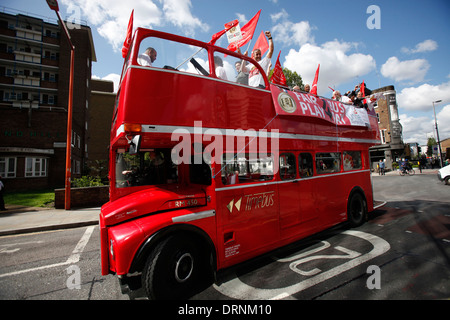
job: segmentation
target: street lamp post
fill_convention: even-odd
[[[65,209],[69,210],[71,206],[70,196],[71,186],[71,143],[72,133],[73,95],[73,87],[74,67],[74,63],[75,47],[73,46],[69,32],[59,13],[59,6],[57,0],[46,0],[51,10],[55,11],[66,36],[71,51],[70,64],[69,88],[68,107],[67,128],[66,149],[66,161],[65,184]]]
[[[437,138],[439,154],[440,167],[442,168],[443,167],[442,154],[440,140],[439,136],[438,127],[436,116],[435,107],[435,103],[439,103],[443,101],[442,100],[432,101],[434,114],[435,122],[435,126]]]

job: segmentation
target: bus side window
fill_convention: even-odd
[[[300,177],[304,178],[305,177],[309,177],[313,176],[313,159],[311,154],[309,153],[301,153],[299,156],[299,163],[298,161],[299,167],[299,173]]]
[[[280,161],[279,166],[280,176],[281,180],[286,180],[295,179],[296,177],[296,161],[295,156],[291,153],[284,153],[280,155],[279,160]]]
[[[340,168],[341,154],[339,153],[320,153],[316,154],[316,169],[318,174],[329,173],[333,173],[340,172]]]
[[[343,154],[343,161],[344,171],[355,170],[360,169],[362,168],[361,153],[360,151],[345,151]]]

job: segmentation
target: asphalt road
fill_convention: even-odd
[[[345,299],[366,300],[384,300],[449,299],[450,292],[450,187],[438,181],[435,175],[419,175],[402,177],[395,175],[373,176],[374,192],[376,200],[388,201],[386,205],[375,211],[366,224],[352,230],[342,226],[329,230],[317,236],[230,269],[223,273],[218,282],[192,298],[192,300],[223,300],[225,304],[235,299],[294,300],[341,300]],[[31,234],[0,237],[0,299],[55,300],[129,300],[129,296],[121,293],[117,279],[113,276],[101,276],[99,231],[98,226]],[[133,299],[146,299],[140,291],[133,293]]]

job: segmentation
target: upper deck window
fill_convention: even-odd
[[[161,68],[171,70],[175,70],[202,76],[215,78],[237,84],[244,85],[251,87],[260,87],[254,80],[255,86],[252,82],[252,77],[256,78],[261,74],[261,70],[249,61],[242,60],[233,55],[227,55],[219,51],[212,52],[209,57],[207,48],[190,44],[165,39],[152,36],[145,38],[140,42],[137,55],[137,64],[144,67]]]
[[[209,76],[210,72],[207,49],[196,46],[169,40],[155,37],[149,37],[142,40],[139,46],[137,59],[138,65],[146,67],[152,67],[168,69],[175,69],[179,71],[200,75]]]

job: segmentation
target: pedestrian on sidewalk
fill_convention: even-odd
[[[381,159],[380,158],[379,167],[379,175],[385,175],[385,162]]]
[[[3,193],[5,188],[3,182],[2,183],[2,178],[0,175],[0,210],[3,211],[8,210],[5,207],[4,199],[3,197]]]

